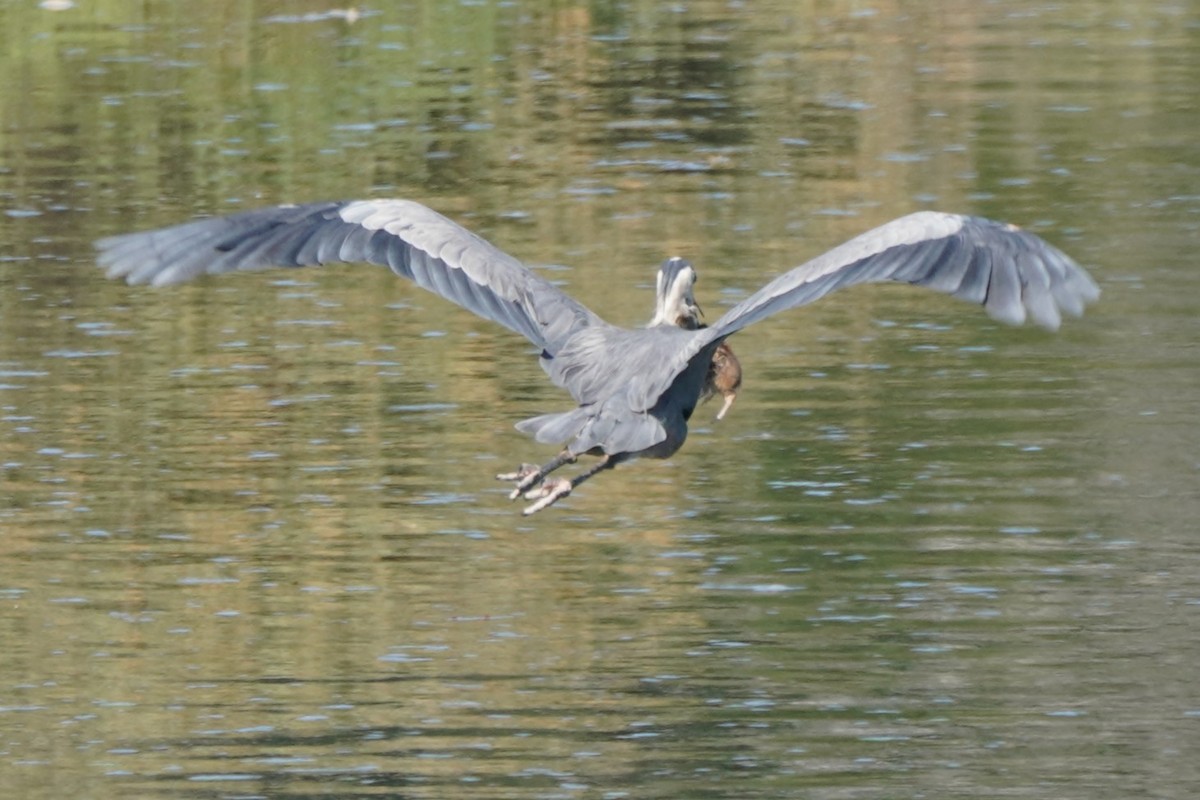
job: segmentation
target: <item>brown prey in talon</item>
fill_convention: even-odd
[[[751,324],[857,283],[894,282],[930,288],[980,305],[994,318],[1017,325],[1029,318],[1049,330],[1058,328],[1063,313],[1078,316],[1100,291],[1088,274],[1066,255],[1034,234],[983,218],[925,211],[890,221],[780,275],[704,327],[693,292],[697,274],[687,260],[669,258],[658,271],[655,314],[648,327],[631,329],[611,325],[558,287],[480,237],[419,203],[394,198],[276,206],[198,220],[158,230],[114,236],[97,241],[98,261],[110,277],[159,286],[224,272],[356,262],[375,263],[462,307],[529,339],[549,379],[572,396],[576,408],[522,420],[516,427],[544,444],[560,446],[560,453],[543,466],[527,465],[499,477],[517,483],[509,497],[529,499],[526,515],[546,508],[598,473],[638,457],[668,458],[685,442],[689,418],[702,400],[720,393],[724,400],[718,419],[730,409],[741,381],[741,368],[726,339]],[[569,480],[547,476],[585,454],[599,456],[599,462]]]
[[[723,419],[735,400],[742,381],[742,369],[739,361],[729,344],[723,341],[715,351],[707,373],[700,400],[705,401],[718,392],[723,398],[723,404],[716,416],[717,421]]]

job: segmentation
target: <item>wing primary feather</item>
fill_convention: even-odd
[[[289,228],[267,227],[260,227],[258,238],[238,237],[236,245],[228,247],[218,246],[213,256],[203,268],[202,273],[217,274],[228,272],[258,270],[273,266],[295,266],[284,261],[277,260],[277,253],[282,239],[286,239]]]
[[[367,261],[365,257],[368,251],[368,244],[371,238],[375,235],[375,231],[358,226],[347,226],[336,260],[341,262],[350,263]]]
[[[988,287],[992,278],[992,255],[989,249],[981,247],[971,247],[968,256],[962,259],[965,265],[957,286],[952,291],[953,296],[981,306],[986,300],[988,293]]]
[[[332,225],[323,232],[316,245],[314,265],[323,265],[337,262],[348,229],[347,225]]]
[[[372,231],[372,236],[365,242],[363,250],[363,257],[367,262],[377,265],[390,267],[389,255],[391,243],[397,239],[383,230]]]
[[[385,263],[396,274],[411,280],[413,276],[410,264],[412,256],[412,249],[405,241],[387,232],[382,232],[387,236],[388,244]]]
[[[466,283],[470,282],[460,265],[457,258],[451,261],[439,255],[436,260],[432,259],[426,259],[426,278],[430,284],[428,288],[445,297],[453,299],[461,305],[475,312],[475,308],[468,304],[473,297],[469,290],[464,291]],[[454,264],[454,266],[442,266],[442,264]]]
[[[418,250],[413,252],[410,262],[410,266],[412,271],[412,278],[417,285],[427,289],[432,289],[436,284],[430,280],[429,269],[430,255],[424,252]]]
[[[296,264],[300,266],[313,266],[330,262],[328,256],[331,242],[336,239],[336,232],[345,227],[345,223],[338,219],[321,218],[303,226],[303,230],[307,233],[307,238],[297,249],[295,256]],[[324,250],[326,257],[321,258]]]
[[[1069,277],[1063,281],[1052,282],[1051,291],[1057,303],[1062,310],[1074,317],[1082,316],[1086,300],[1095,299],[1096,292],[1088,293],[1088,286],[1080,287],[1075,285]],[[1094,290],[1094,286],[1089,287]]]
[[[1057,330],[1061,323],[1061,315],[1052,294],[1047,290],[1049,282],[1048,276],[1043,272],[1039,272],[1036,280],[1022,285],[1022,301],[1026,310],[1031,318],[1039,325],[1049,330]]]
[[[244,254],[236,250],[223,254],[218,263],[214,265],[210,272],[228,271],[277,265],[287,267],[296,267],[304,264],[299,259],[299,255],[311,237],[313,228],[308,225],[289,227],[280,227],[270,233],[269,238],[263,241],[260,246],[251,249]]]
[[[960,283],[962,274],[968,267],[970,259],[964,256],[965,245],[961,238],[953,236],[929,242],[918,250],[920,258],[909,274],[902,277],[896,275],[895,279],[945,292],[952,292]]]
[[[127,279],[129,283],[139,284],[154,281],[161,263],[184,262],[189,264],[210,257],[203,245],[207,233],[204,225],[197,225],[193,230],[184,232],[180,237],[171,237],[164,234],[146,238],[140,247],[138,241],[131,242],[130,252],[126,257],[130,263],[127,272]]]
[[[993,268],[983,304],[988,314],[994,318],[1010,324],[1021,324],[1026,318],[1025,308],[1021,298],[1021,283],[1016,264],[1012,262],[1010,252],[1010,259],[997,262],[993,259]]]

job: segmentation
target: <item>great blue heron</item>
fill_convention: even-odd
[[[668,259],[659,270],[655,314],[649,326],[637,329],[616,328],[485,240],[425,206],[408,200],[379,199],[277,206],[195,221],[159,230],[115,236],[97,241],[98,261],[112,278],[122,277],[132,284],[173,285],[206,274],[280,266],[304,266],[340,262],[367,262],[386,266],[422,287],[527,337],[540,351],[540,364],[553,382],[570,393],[578,405],[571,411],[541,415],[517,423],[517,428],[545,444],[565,444],[561,452],[543,466],[526,465],[500,478],[517,482],[511,496],[535,501],[523,510],[529,515],[550,505],[596,474],[634,457],[667,458],[678,450],[687,436],[687,422],[703,396],[720,391],[726,412],[742,376],[725,338],[778,311],[810,303],[837,289],[857,283],[891,281],[927,287],[982,305],[993,318],[1020,325],[1028,316],[1046,329],[1057,329],[1064,311],[1077,317],[1100,293],[1090,276],[1067,256],[1032,233],[982,218],[924,211],[911,214],[867,232],[778,277],[704,327],[693,292],[697,272],[684,259]],[[584,453],[600,456],[597,464],[568,480],[548,475]]]

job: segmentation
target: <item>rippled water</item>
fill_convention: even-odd
[[[0,3],[0,465],[0,789],[6,797],[211,797],[600,798],[1189,797],[1200,782],[1200,605],[1197,245],[1200,241],[1200,5],[959,1],[928,9],[893,3],[396,3],[347,11],[318,3],[75,3]],[[897,287],[860,287],[738,334],[747,385],[726,421],[701,408],[687,445],[672,460],[622,466],[541,515],[523,520],[492,474],[550,453],[511,429],[517,419],[566,406],[522,342],[368,266],[231,276],[158,292],[106,282],[91,263],[95,237],[268,203],[354,196],[411,196],[447,213],[554,278],[614,323],[648,319],[655,265],[670,253],[695,260],[710,317],[785,269],[871,226],[920,207],[962,210],[1020,222],[1074,254],[1102,283],[1102,303],[1057,334],[1001,327],[968,305]]]

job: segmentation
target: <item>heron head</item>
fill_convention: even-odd
[[[658,271],[656,289],[656,304],[655,315],[649,326],[669,325],[692,329],[699,328],[702,312],[692,293],[697,277],[691,264],[682,258],[674,257],[663,262]]]

